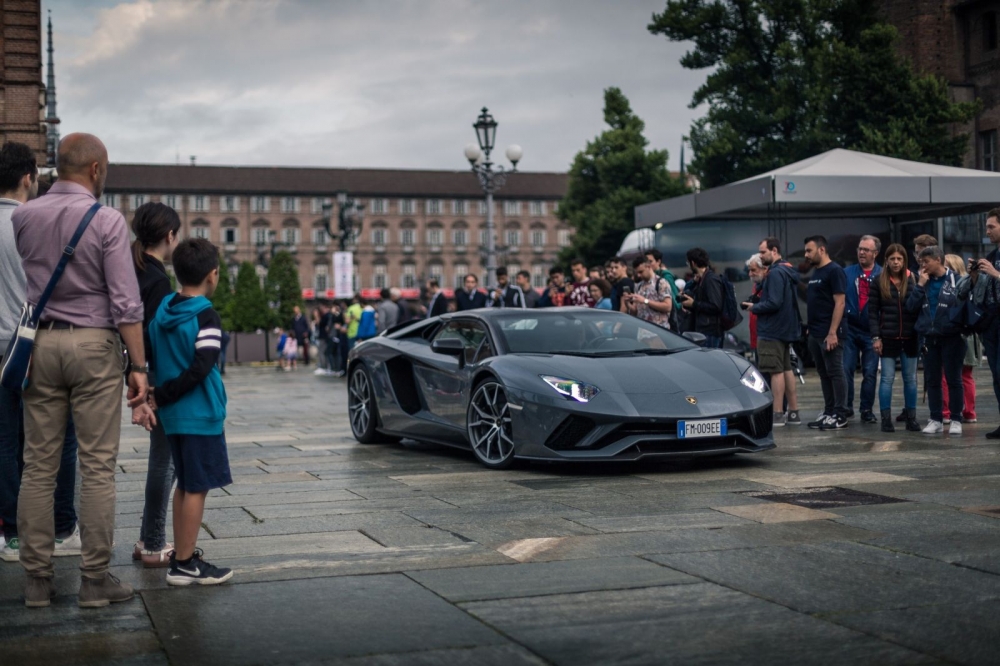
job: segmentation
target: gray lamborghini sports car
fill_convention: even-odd
[[[742,357],[722,350],[705,349],[659,327],[621,313],[583,308],[478,310],[449,314],[400,326],[354,347],[348,361],[349,414],[354,438],[363,443],[412,439],[471,449],[480,462],[490,468],[505,468],[516,459],[553,460],[626,461],[652,457],[717,455],[773,449],[771,393],[761,374]]]

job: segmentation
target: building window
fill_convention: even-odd
[[[982,160],[982,169],[988,171],[998,171],[997,141],[998,133],[997,129],[980,133]]]
[[[161,202],[167,206],[176,210],[180,210],[180,201],[177,195],[165,195],[161,197]]]
[[[372,244],[376,246],[386,246],[386,229],[382,228],[377,228],[372,230]]]
[[[982,15],[983,33],[983,47],[984,51],[991,51],[996,49],[998,44],[997,14],[994,12],[987,12]]]
[[[404,215],[410,215],[414,214],[415,208],[415,200],[411,199],[401,199],[399,203],[399,214]]]
[[[533,247],[543,247],[546,242],[546,235],[547,235],[545,230],[532,230],[531,235],[531,243]]]
[[[431,199],[427,201],[427,214],[431,214],[436,215],[441,213],[442,205],[441,200],[437,199]]]
[[[239,229],[232,227],[228,227],[223,229],[222,235],[224,244],[231,245],[238,243],[239,239]]]
[[[378,289],[387,288],[388,286],[387,266],[383,264],[377,264],[374,266],[373,283],[373,287]]]
[[[313,244],[319,246],[323,246],[328,244],[329,238],[327,233],[324,228],[315,228],[313,231]]]
[[[452,214],[457,215],[468,215],[468,202],[465,200],[452,200]]]
[[[402,283],[402,288],[411,289],[416,287],[417,278],[416,277],[416,267],[412,264],[403,264]]]
[[[513,281],[515,280],[516,276],[521,270],[521,265],[516,263],[508,263],[506,266],[510,280]]]
[[[196,195],[190,197],[189,205],[191,210],[195,212],[207,212],[209,208],[209,197],[202,195]]]
[[[486,201],[481,200],[477,202],[477,209],[479,215],[486,215],[487,211]]]
[[[521,201],[504,201],[504,214],[508,216],[521,215]]]
[[[441,229],[434,228],[427,230],[427,241],[428,245],[433,246],[441,246],[443,243],[443,233]]]
[[[191,228],[191,238],[210,239],[210,230],[208,226],[195,226]]]
[[[130,203],[129,205],[132,210],[134,210],[146,203],[149,199],[146,195],[140,194],[130,195]]]
[[[319,214],[323,213],[323,204],[330,200],[320,197],[313,197],[311,200],[311,214]]]
[[[269,241],[270,234],[270,230],[266,227],[259,227],[254,229],[254,237],[255,245],[267,245]]]
[[[519,230],[508,230],[506,233],[507,245],[510,247],[520,247],[521,233]]]
[[[548,276],[545,265],[536,264],[532,266],[531,273],[531,280],[533,288],[544,288],[546,285]]]
[[[370,212],[374,214],[386,214],[388,211],[388,201],[385,199],[371,199],[369,203],[371,210]]]
[[[318,292],[325,292],[328,288],[328,277],[327,266],[324,264],[318,264],[314,266],[314,280],[315,290]],[[316,297],[320,297],[318,293]]]
[[[299,240],[299,229],[291,227],[288,227],[283,230],[283,241],[285,244],[294,246],[298,244]]]
[[[267,196],[255,196],[251,198],[251,211],[259,213],[268,212],[270,208],[270,198]]]
[[[541,201],[532,201],[530,204],[530,214],[534,216],[538,216],[545,215],[545,202]]]
[[[235,196],[225,196],[220,198],[220,203],[222,212],[231,213],[239,212],[239,197]]]
[[[438,284],[441,285],[445,284],[444,280],[443,271],[443,267],[438,264],[432,264],[428,268],[429,279],[437,281]]]
[[[487,230],[484,229],[480,231],[480,244],[482,247],[486,247],[489,241],[488,240],[489,238]]]
[[[571,231],[567,229],[559,229],[557,235],[557,242],[560,247],[568,247],[571,243]]]
[[[299,213],[299,201],[298,197],[283,197],[281,201],[281,213]]]
[[[415,231],[412,229],[403,229],[400,233],[401,245],[406,246],[413,246],[415,238]]]
[[[467,230],[463,229],[457,229],[453,231],[453,245],[463,247],[467,245]]]
[[[121,203],[120,195],[116,194],[105,194],[103,197],[103,205],[113,208],[119,208]]]
[[[469,266],[463,263],[454,264],[454,269],[455,273],[454,278],[454,289],[460,289],[464,287],[464,279],[469,271]]]

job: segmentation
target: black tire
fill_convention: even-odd
[[[481,464],[490,469],[507,469],[515,463],[515,448],[506,390],[500,382],[491,378],[478,384],[473,391],[467,411],[467,433],[474,454]]]
[[[362,364],[358,364],[351,371],[348,377],[348,399],[349,417],[353,435],[358,442],[365,444],[399,442],[398,438],[389,437],[378,432],[377,425],[379,421],[377,403],[372,386],[372,379],[366,367]]]

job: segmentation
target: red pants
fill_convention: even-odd
[[[963,421],[968,421],[977,418],[975,410],[975,402],[976,390],[972,366],[963,366],[962,373],[962,379],[965,407],[962,415]],[[948,389],[946,380],[942,376],[943,398],[943,419],[950,419]]]

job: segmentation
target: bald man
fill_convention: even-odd
[[[151,428],[153,416],[145,401],[148,389],[142,332],[143,309],[129,247],[130,241],[125,219],[116,209],[101,207],[84,232],[41,317],[34,345],[30,382],[23,395],[25,445],[23,478],[19,496],[18,527],[21,563],[28,576],[24,602],[29,608],[46,607],[54,594],[52,557],[54,546],[53,495],[67,420],[71,414],[76,427],[81,478],[80,511],[82,578],[77,605],[87,609],[133,598],[133,589],[109,574],[115,511],[115,471],[120,435],[123,360],[119,333],[131,360],[128,397],[135,423]],[[108,167],[107,150],[96,136],[76,133],[67,136],[60,142],[57,159],[59,178],[46,195],[18,207],[12,217],[15,240],[25,274],[27,301],[37,303],[63,252],[86,213],[102,195]]]

